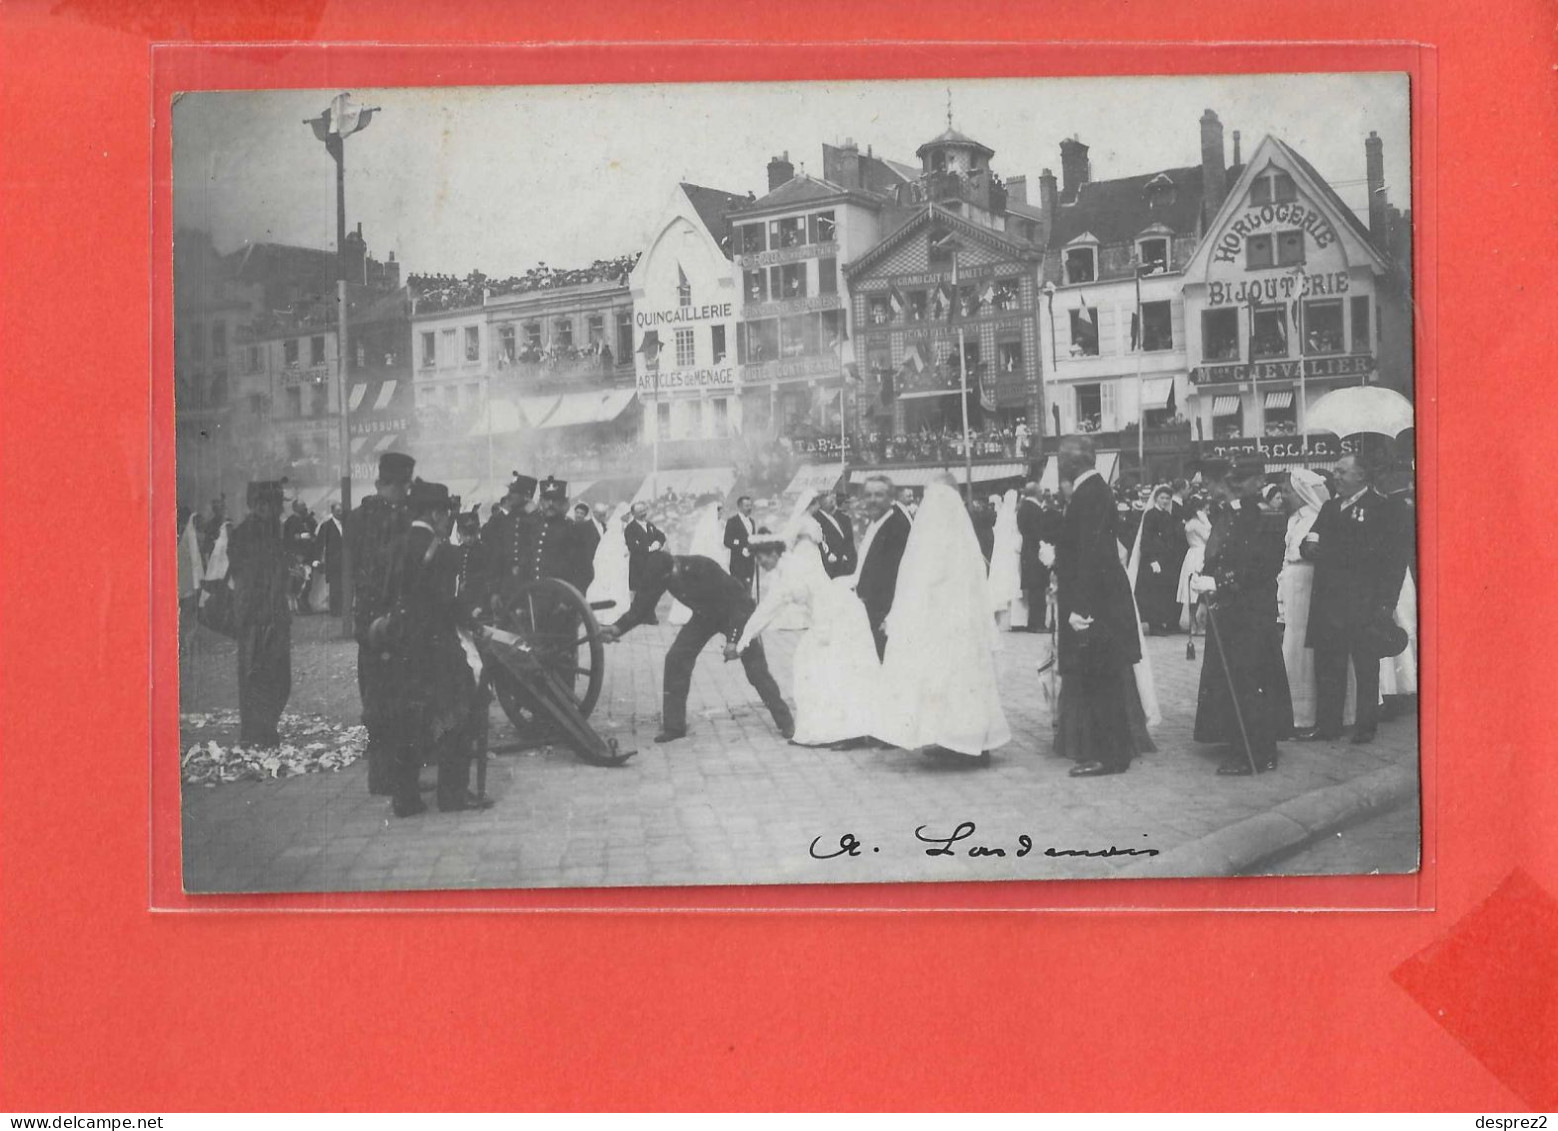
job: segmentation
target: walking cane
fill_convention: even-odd
[[[1217,644],[1217,649],[1229,691],[1238,727],[1252,775],[1258,773],[1238,697],[1232,678],[1228,662],[1228,655],[1216,623],[1215,610],[1209,603],[1207,609],[1207,621],[1211,635]]]

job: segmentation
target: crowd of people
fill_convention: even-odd
[[[242,743],[270,744],[290,687],[290,617],[315,607],[308,586],[321,571],[328,594],[344,538],[352,541],[360,686],[369,736],[370,790],[391,795],[397,815],[420,812],[414,774],[427,761],[440,766],[439,807],[453,811],[486,804],[468,790],[468,766],[490,701],[471,637],[500,617],[519,586],[547,576],[569,581],[597,608],[609,642],[666,614],[678,633],[666,653],[659,743],[687,735],[686,702],[704,646],[719,636],[724,660],[740,662],[782,736],[800,745],[897,747],[972,766],[1012,740],[998,680],[1002,631],[1049,633],[1049,652],[1032,690],[1051,704],[1055,747],[1079,778],[1120,773],[1152,746],[1161,713],[1145,640],[1148,635],[1188,633],[1187,656],[1204,641],[1194,738],[1223,748],[1219,774],[1258,774],[1276,767],[1279,742],[1374,738],[1382,711],[1416,692],[1411,484],[1387,493],[1367,459],[1348,454],[1330,474],[1300,468],[1272,476],[1259,460],[1203,460],[1193,478],[1133,490],[1109,487],[1095,468],[1091,440],[1079,434],[1060,443],[1058,495],[1031,483],[998,497],[964,500],[951,474],[939,473],[919,494],[873,472],[855,503],[829,490],[788,500],[739,497],[728,515],[723,495],[667,496],[614,507],[570,501],[566,482],[517,476],[485,523],[443,487],[413,478],[411,456],[385,454],[375,489],[344,525],[338,512],[319,524],[299,502],[284,520],[281,483],[251,484],[248,516],[234,528],[217,507],[202,516],[180,514],[180,592],[192,617],[237,638]],[[762,635],[782,627],[799,630],[789,703],[768,667]]]
[[[640,256],[635,254],[596,260],[584,268],[560,268],[540,263],[521,274],[498,279],[490,278],[480,271],[473,271],[462,277],[448,274],[413,274],[407,276],[407,283],[416,298],[418,310],[432,312],[481,306],[486,297],[555,289],[599,282],[624,284]]]

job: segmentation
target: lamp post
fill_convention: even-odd
[[[346,92],[335,98],[319,118],[304,120],[324,144],[336,167],[337,287],[337,390],[339,407],[338,440],[341,462],[341,507],[349,522],[352,509],[348,382],[347,277],[344,153],[346,138],[366,127],[378,109],[355,106]],[[342,555],[343,633],[351,635],[353,626],[354,572],[350,536],[341,538]]]
[[[656,330],[647,330],[643,336],[638,352],[644,356],[646,369],[651,379],[652,427],[651,432],[652,466],[650,481],[650,499],[657,498],[659,460],[658,456],[660,423],[658,412],[659,368],[659,356],[662,346]]]

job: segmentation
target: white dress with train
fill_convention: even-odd
[[[847,584],[848,578],[828,579],[817,550],[822,536],[803,531],[791,551],[784,554],[775,570],[764,577],[763,595],[736,646],[742,652],[785,612],[797,613],[805,627],[794,651],[792,696],[796,704],[794,742],[806,745],[825,745],[872,734],[880,668],[865,607]]]
[[[954,486],[935,480],[926,489],[901,560],[893,604],[885,623],[887,642],[875,736],[906,749],[935,746],[973,756],[1008,743],[1012,736],[999,699],[996,654],[1001,645],[994,619],[984,559],[973,526]]]
[[[625,613],[632,601],[628,583],[629,573],[629,555],[625,540],[625,527],[623,519],[629,508],[628,503],[621,503],[613,513],[596,548],[593,560],[594,574],[587,596],[591,604],[606,601],[613,602],[612,607],[598,611],[598,620],[604,624],[609,624]]]
[[[1021,538],[1016,519],[1018,496],[1016,490],[1007,490],[997,512],[989,574],[991,599],[999,628],[1009,630],[1028,626],[1027,611],[1021,588]]]

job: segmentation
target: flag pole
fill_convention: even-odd
[[[967,366],[964,327],[960,319],[957,330],[961,396],[963,445],[965,460],[965,495],[967,503],[972,501],[972,455],[969,424]],[[954,303],[959,282],[958,263],[958,250],[955,245],[952,249],[952,285]],[[952,315],[953,308],[949,306],[948,313]]]
[[[1138,407],[1137,422],[1139,486],[1147,484],[1147,479],[1144,456],[1144,437],[1145,419],[1144,398],[1143,357],[1145,346],[1145,330],[1142,308],[1140,280],[1142,267],[1138,266],[1135,279],[1135,296],[1136,300],[1135,321],[1136,387]]]

